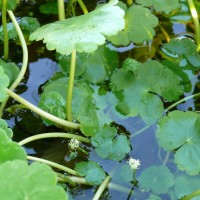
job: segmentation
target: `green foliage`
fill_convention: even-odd
[[[36,30],[36,29],[40,27],[40,25],[37,19],[32,17],[22,17],[19,24],[22,29],[22,31],[24,30],[29,32],[30,33],[31,33]]]
[[[95,148],[95,152],[98,153],[96,154],[103,158],[108,158],[112,160],[119,161],[123,159],[130,150],[130,144],[126,136],[122,135],[117,135],[117,130],[113,127],[103,127],[105,128],[100,128],[95,135],[91,138],[92,144]]]
[[[66,118],[65,109],[65,101],[61,95],[58,92],[52,91],[46,93],[42,93],[38,106],[49,113],[58,117],[62,119],[64,119]],[[44,122],[50,125],[54,124],[54,123],[44,118],[43,117]]]
[[[44,14],[58,14],[58,6],[57,2],[48,2],[44,4],[42,4],[39,8],[40,12]]]
[[[9,85],[9,80],[8,76],[4,73],[4,69],[0,66],[0,102],[3,102],[7,97],[6,91],[5,90]]]
[[[12,129],[8,128],[8,126],[6,122],[7,121],[5,121],[2,119],[0,119],[0,131],[1,131],[5,132],[8,137],[11,138],[12,138],[13,134]]]
[[[180,4],[179,6],[179,1],[177,0],[158,0],[160,1],[156,0],[136,0],[136,3],[138,3],[144,6],[150,7],[154,6],[152,7],[158,12],[163,12],[168,14],[174,10],[179,8]]]
[[[157,129],[156,135],[157,135],[159,145],[168,151],[177,150],[175,154],[175,162],[180,170],[184,170],[191,175],[197,175],[200,171],[200,163],[199,159],[200,153],[200,144],[199,129],[200,117],[197,113],[191,112],[173,111],[163,118],[161,120]]]
[[[174,176],[166,166],[160,165],[162,166],[153,166],[146,168],[138,178],[139,184],[140,187],[147,190],[151,190],[156,194],[165,194],[174,183]]]
[[[14,26],[12,22],[8,23],[7,22],[7,26],[8,36],[10,40],[18,38],[17,37],[17,33]],[[4,40],[3,27],[1,24],[0,31],[0,40],[3,41]]]
[[[20,159],[21,160],[26,161],[26,154],[23,148],[19,146],[16,142],[13,142],[9,137],[11,136],[11,132],[6,126],[5,124],[1,119],[0,124],[1,128],[0,129],[0,164],[1,164],[7,161],[12,160]]]
[[[96,50],[99,45],[103,45],[105,42],[105,36],[111,36],[117,34],[117,32],[124,28],[124,18],[123,20],[124,12],[117,6],[115,6],[118,0],[111,0],[107,4],[100,6],[95,10],[85,15],[79,16],[64,20],[45,25],[36,30],[35,32],[30,35],[30,40],[44,40],[44,43],[47,43],[47,49],[52,50],[57,49],[55,50],[59,53],[68,55],[72,53],[73,49],[79,52],[92,52]]]
[[[137,5],[133,5],[127,9],[126,7],[125,20],[125,26],[124,30],[120,31],[116,36],[108,37],[108,38],[113,44],[118,45],[122,45],[126,46],[127,45],[131,42],[138,43],[140,43],[147,40],[151,40],[155,34],[154,28],[158,25],[158,20],[156,16],[152,14],[150,10],[141,6]]]
[[[26,162],[19,160],[15,160],[13,161],[9,161],[4,163],[0,165],[0,183],[3,187],[0,187],[0,195],[3,200],[24,199],[30,199],[39,200],[44,199],[53,200],[57,199],[58,200],[66,200],[68,199],[65,192],[61,187],[56,185],[57,181],[57,177],[55,173],[51,169],[49,166],[42,164],[34,163],[29,166]]]
[[[106,175],[102,168],[96,163],[92,161],[87,161],[89,162],[81,162],[77,164],[76,163],[75,169],[79,174],[80,176],[84,176],[87,182],[92,185],[97,185],[101,184],[102,180],[105,179]]]
[[[19,0],[7,0],[7,9],[10,10],[14,10],[19,2]],[[0,9],[2,9],[2,0],[0,2]]]
[[[135,116],[139,114],[147,124],[152,124],[161,117],[164,110],[162,102],[158,96],[159,95],[168,101],[177,100],[179,96],[183,93],[178,77],[175,76],[172,71],[156,61],[149,61],[143,64],[141,62],[140,66],[137,62],[133,61],[133,64],[138,67],[137,71],[134,67],[134,72],[123,68],[117,71],[112,75],[111,80],[112,84],[111,85],[112,89],[119,101],[117,108],[122,114],[130,116]]]

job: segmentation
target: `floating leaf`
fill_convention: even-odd
[[[183,91],[180,85],[180,80],[174,75],[172,71],[165,67],[157,61],[149,61],[143,64],[141,63],[138,68],[134,73],[123,68],[117,71],[112,75],[111,80],[111,85],[112,89],[119,101],[117,108],[122,114],[129,116],[135,116],[139,114],[147,124],[152,124],[161,117],[164,110],[163,104],[158,95],[169,101],[176,100],[178,99],[179,95],[181,95]]]
[[[39,200],[43,199],[54,200],[66,200],[68,199],[65,192],[61,187],[56,185],[57,183],[57,177],[56,175],[49,166],[43,164],[35,163],[31,164],[30,166],[25,162],[18,160],[13,161],[9,161],[5,163],[0,165],[0,183],[3,187],[0,187],[0,193],[1,199],[5,200],[20,199],[30,199]]]
[[[75,165],[75,171],[77,171],[78,172],[80,176],[84,176],[87,182],[92,185],[97,185],[101,184],[102,180],[105,179],[106,175],[102,168],[95,162],[91,161],[85,162],[84,161],[79,163]]]
[[[158,12],[163,12],[167,14],[173,11],[174,10],[178,9],[180,5],[179,6],[179,1],[177,0],[158,0],[160,1],[156,0],[136,0],[136,3],[138,3],[144,6],[151,7],[152,7]]]
[[[16,39],[17,37],[17,33],[14,26],[12,22],[11,23],[7,23],[7,30],[9,39]],[[0,30],[0,40],[4,41],[4,40],[3,25],[2,27],[1,25]]]
[[[56,14],[54,15],[58,14],[58,3],[56,2],[48,2],[44,4],[42,4],[39,8],[40,12],[44,14]]]
[[[0,131],[4,131],[9,138],[12,138],[13,134],[12,129],[8,128],[8,126],[6,122],[7,121],[5,121],[2,119],[0,119]]]
[[[151,40],[155,34],[154,28],[158,25],[158,20],[156,16],[152,14],[150,10],[141,6],[137,5],[131,5],[133,6],[129,7],[125,14],[125,28],[116,35],[108,38],[114,45],[122,45],[126,46],[127,45],[131,42],[138,43],[140,43],[147,40]]]
[[[163,118],[161,120],[157,129],[156,136],[157,136],[159,145],[168,151],[174,150],[178,149],[175,154],[175,162],[180,170],[185,170],[188,174],[193,175],[197,175],[200,171],[200,162],[198,158],[200,155],[200,144],[199,129],[200,117],[197,113],[191,112],[173,111]]]
[[[65,101],[61,95],[57,92],[53,91],[49,91],[51,92],[42,93],[38,106],[43,109],[49,113],[62,119],[64,119],[66,118],[65,109]],[[52,125],[54,123],[50,121],[44,118],[43,117],[44,122],[48,124],[48,125]]]
[[[89,13],[84,15],[71,18],[42,26],[30,35],[30,40],[44,40],[44,43],[47,43],[47,49],[52,50],[56,49],[57,52],[68,55],[72,53],[73,49],[79,52],[92,52],[96,50],[99,45],[103,45],[105,42],[105,36],[109,36],[117,34],[117,32],[124,28],[124,14],[123,10],[116,6],[118,0],[111,0],[107,4],[100,6],[95,10]]]
[[[2,102],[7,98],[7,94],[5,90],[9,85],[9,79],[8,77],[4,72],[3,68],[0,66],[0,102]]]
[[[105,128],[100,128],[95,135],[91,138],[92,144],[95,148],[95,152],[98,153],[96,154],[103,158],[110,158],[108,159],[119,161],[123,159],[130,150],[130,144],[126,136],[122,135],[117,135],[117,130],[113,127],[103,127]]]
[[[36,30],[36,29],[40,27],[40,25],[37,19],[32,17],[22,17],[19,23],[20,26],[22,30],[25,30],[29,32],[30,33],[31,33]]]
[[[140,187],[147,190],[151,190],[156,194],[165,194],[174,183],[174,176],[166,166],[160,165],[162,166],[153,166],[146,168],[138,178],[139,184]]]
[[[10,133],[9,129],[5,127],[5,123],[1,121],[0,126],[2,126],[2,128],[0,128],[0,160],[0,164],[1,164],[7,161],[12,160],[20,159],[21,160],[26,161],[26,154],[23,148],[20,146],[15,142],[14,142],[9,138],[11,133]]]

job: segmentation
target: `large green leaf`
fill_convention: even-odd
[[[1,121],[0,127],[3,124],[2,128],[0,128],[0,160],[0,164],[1,164],[7,161],[12,160],[20,159],[21,160],[26,161],[26,154],[23,148],[20,146],[15,142],[14,142],[9,138],[10,134],[9,132],[11,132],[5,127],[5,123],[4,123]]]
[[[174,10],[179,8],[179,1],[177,0],[166,0],[168,1],[164,0],[136,0],[136,3],[138,3],[144,6],[150,7],[154,6],[152,7],[158,12],[163,12],[168,14],[169,13],[173,11]]]
[[[4,73],[4,69],[0,66],[0,102],[2,102],[7,98],[7,94],[5,90],[9,85],[9,80],[8,76]]]
[[[0,183],[2,187],[0,187],[0,195],[2,200],[14,200],[12,199],[21,200],[29,199],[34,200],[40,200],[44,199],[53,200],[68,200],[67,196],[65,192],[61,187],[56,185],[57,183],[57,177],[56,175],[49,166],[43,164],[35,163],[31,164],[30,166],[25,162],[18,160],[13,161],[9,161],[5,163],[0,165]]]
[[[116,35],[108,38],[113,44],[118,45],[122,45],[126,46],[127,45],[131,42],[138,43],[140,43],[147,40],[151,40],[155,34],[154,28],[158,25],[158,20],[156,16],[152,14],[150,10],[141,6],[137,5],[133,5],[127,9],[125,16],[125,28]]]
[[[95,135],[91,138],[92,144],[95,148],[95,152],[98,153],[96,154],[103,158],[110,158],[108,159],[119,161],[123,159],[130,150],[130,144],[126,136],[122,135],[117,135],[117,130],[113,127],[103,127],[105,128],[100,128]]]
[[[193,175],[197,175],[200,171],[200,159],[199,161],[200,153],[200,138],[199,134],[200,128],[199,124],[200,122],[200,117],[197,113],[191,112],[173,111],[163,118],[159,123],[156,134],[158,141],[159,145],[168,151],[177,150],[175,154],[175,162],[180,170],[185,170],[188,174]]]
[[[124,14],[123,10],[116,6],[118,0],[110,0],[107,4],[100,6],[95,10],[85,15],[79,16],[49,24],[43,26],[38,29],[30,35],[30,40],[44,40],[44,43],[47,43],[47,49],[52,50],[56,49],[57,52],[68,55],[74,50],[81,52],[91,52],[97,49],[98,46],[105,43],[105,36],[111,36],[117,34],[117,32],[124,28]]]
[[[160,165],[162,166],[153,166],[146,168],[138,178],[139,184],[140,187],[147,190],[151,190],[156,194],[165,194],[174,183],[174,176],[166,166]]]
[[[135,116],[139,114],[147,124],[152,124],[161,117],[164,110],[162,101],[160,100],[159,96],[163,97],[166,100],[170,101],[178,99],[179,95],[181,95],[183,91],[180,85],[180,80],[174,75],[172,71],[165,67],[157,61],[149,61],[143,64],[138,65],[138,62],[133,61],[138,67],[138,69],[133,71],[127,70],[128,68],[126,64],[126,69],[122,68],[114,73],[111,78],[111,87],[119,101],[117,108],[122,114],[129,116]]]

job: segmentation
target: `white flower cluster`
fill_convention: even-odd
[[[68,145],[70,149],[75,150],[79,147],[80,142],[76,139],[71,139]]]
[[[140,164],[140,160],[138,159],[134,159],[130,157],[129,160],[129,162],[128,162],[131,168],[131,169],[136,170],[140,168],[138,167],[142,164]]]

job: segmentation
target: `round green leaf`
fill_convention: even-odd
[[[4,72],[3,68],[0,66],[0,102],[2,102],[7,98],[7,94],[5,90],[9,85],[9,79],[8,77]]]
[[[40,27],[40,25],[37,19],[32,17],[25,17],[21,18],[21,19],[19,24],[23,31],[24,30],[29,31],[30,33],[34,31],[38,28]]]
[[[8,126],[6,122],[7,121],[5,121],[2,119],[0,119],[0,131],[3,130],[9,138],[12,138],[13,134],[12,129],[8,128]]]
[[[139,177],[138,179],[140,187],[147,190],[151,190],[156,194],[165,194],[174,183],[174,177],[173,175],[167,167],[162,165],[160,166],[152,166],[145,169]]]
[[[58,14],[58,3],[56,2],[48,2],[44,4],[42,4],[39,8],[40,12],[44,14],[56,14],[54,15]]]
[[[51,200],[66,200],[68,199],[65,192],[61,187],[56,185],[57,181],[57,177],[50,167],[44,164],[34,163],[29,166],[25,162],[18,160],[13,161],[9,161],[5,163],[0,165],[0,184],[4,187],[0,187],[0,195],[3,200],[9,200],[18,199],[23,200],[27,199],[36,200],[46,199]]]
[[[52,50],[56,49],[57,52],[68,55],[72,53],[73,49],[79,52],[92,52],[97,49],[98,46],[104,44],[106,39],[105,36],[109,36],[117,34],[117,32],[124,28],[124,11],[117,6],[114,6],[117,4],[117,0],[110,0],[107,4],[97,7],[97,9],[87,14],[80,16],[78,16],[64,20],[42,26],[30,35],[30,40],[44,40],[44,43],[47,43],[47,49]]]
[[[75,170],[76,171],[82,176],[85,176],[85,178],[88,183],[92,185],[97,185],[101,184],[102,180],[105,179],[106,175],[102,168],[96,163],[92,161],[87,161],[89,162],[81,162],[77,164],[76,163]]]

